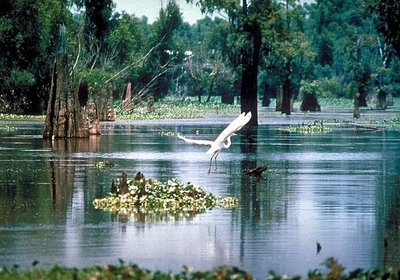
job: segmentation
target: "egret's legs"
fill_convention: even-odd
[[[216,153],[215,158],[214,156],[215,166],[215,170],[217,170],[217,158],[219,154],[219,153],[220,152]]]
[[[210,173],[210,172],[212,165],[212,161],[214,158],[215,164],[215,170],[217,170],[217,159],[216,161],[218,154],[219,156],[219,152],[218,151],[216,152],[211,156],[210,161],[208,173]]]

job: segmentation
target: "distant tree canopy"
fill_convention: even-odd
[[[176,44],[175,33],[182,23],[182,16],[178,5],[174,1],[170,1],[166,6],[160,10],[159,17],[157,21],[154,24],[147,43],[148,49],[153,46],[157,46],[155,50],[150,55],[148,60],[146,60],[143,75],[144,79],[142,81],[149,85],[152,95],[157,99],[163,97],[169,93],[173,68],[180,60],[185,49],[180,49],[180,46]]]
[[[378,30],[382,33],[388,43],[396,52],[398,57],[400,57],[400,2],[395,0],[377,0],[372,4],[373,11],[377,14],[376,21],[377,26]]]
[[[183,22],[180,7],[172,0],[165,2],[156,21],[149,23],[146,17],[139,18],[132,14],[115,12],[115,5],[112,0],[21,0],[17,1],[3,0],[0,15],[0,50],[3,55],[0,60],[0,112],[25,113],[44,113],[48,99],[53,63],[57,46],[55,44],[59,24],[64,23],[67,37],[69,80],[77,85],[84,79],[89,88],[112,84],[116,97],[121,97],[128,81],[132,86],[132,95],[139,101],[148,98],[161,99],[168,95],[174,95],[178,97],[195,96],[202,102],[212,100],[210,96],[224,96],[224,100],[232,101],[236,95],[240,100],[243,111],[251,111],[256,116],[258,99],[277,98],[277,110],[290,115],[292,100],[302,98],[302,89],[311,89],[316,96],[333,98],[344,97],[349,98],[358,97],[361,105],[363,101],[368,102],[368,96],[381,91],[398,97],[400,90],[400,46],[399,23],[400,3],[393,0],[335,0],[317,1],[302,5],[296,0],[272,0],[252,1],[208,0],[192,1],[207,15],[213,14],[213,18],[207,17],[192,25]],[[251,121],[257,123],[257,116]]]
[[[87,36],[94,36],[95,39],[100,42],[104,42],[105,39],[110,28],[110,22],[112,15],[114,6],[112,0],[85,0],[85,12],[86,14],[85,19],[84,34]],[[92,41],[94,39],[89,37],[85,40],[88,42]]]
[[[54,52],[53,38],[57,31],[57,22],[62,12],[62,6],[58,0],[39,0],[32,3],[32,1],[10,1],[2,1],[2,8],[0,14],[0,52],[2,56],[0,60],[0,112],[22,112],[26,111],[35,112],[41,112],[45,109],[44,106],[39,106],[40,100],[45,98],[50,80],[50,68],[52,57],[48,55]]]

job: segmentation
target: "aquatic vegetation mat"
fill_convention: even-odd
[[[142,173],[138,172],[134,179],[128,179],[126,173],[124,172],[121,179],[117,180],[117,184],[112,184],[110,194],[104,198],[94,199],[93,204],[96,209],[101,209],[120,214],[143,213],[141,214],[161,213],[174,214],[197,213],[217,207],[226,208],[233,208],[237,206],[238,201],[235,197],[218,196],[206,191],[202,188],[191,183],[182,183],[175,179],[167,180],[166,182],[150,179],[146,179]]]
[[[278,130],[291,133],[303,133],[307,134],[312,133],[323,133],[330,132],[332,129],[326,125],[324,123],[322,120],[317,120],[319,121],[314,121],[306,123],[303,123],[299,125],[295,126],[282,127],[278,128]]]
[[[212,114],[223,115],[240,113],[240,105],[229,105],[218,102],[205,102],[201,103],[197,101],[185,100],[187,101],[171,100],[164,100],[159,102],[154,102],[154,111],[149,112],[145,103],[143,102],[134,106],[132,110],[128,111],[121,109],[120,102],[115,102],[114,107],[117,117],[117,119],[132,120],[148,120],[171,119],[192,119],[201,118],[207,115]]]
[[[27,279],[78,279],[95,279],[99,280],[106,279],[140,279],[145,280],[149,279],[160,280],[190,280],[199,279],[220,280],[224,279],[247,280],[255,279],[252,274],[234,266],[220,266],[208,271],[197,271],[189,266],[184,266],[181,272],[176,273],[170,272],[154,271],[141,267],[136,264],[128,263],[121,260],[117,265],[109,265],[86,267],[81,269],[56,266],[46,269],[37,268],[38,262],[35,261],[31,268],[22,270],[15,266],[10,268],[4,267],[0,267],[0,279],[4,280]],[[283,275],[270,271],[265,279],[270,280],[297,280],[301,279],[320,280],[362,280],[368,279],[371,280],[391,279],[396,280],[400,279],[400,271],[389,268],[385,270],[369,270],[357,269],[347,273],[344,267],[333,258],[328,258],[325,264],[327,268],[323,271],[317,269],[309,271],[307,277]]]
[[[148,280],[152,279],[169,280],[210,279],[235,279],[239,280],[252,279],[254,278],[248,273],[235,267],[224,266],[218,267],[210,271],[195,271],[190,267],[184,266],[182,271],[178,273],[155,271],[140,267],[135,264],[130,264],[126,263],[121,260],[119,264],[115,265],[110,265],[87,267],[82,269],[70,268],[58,266],[45,270],[34,267],[25,271],[20,270],[16,267],[10,268],[0,267],[0,279],[6,280],[17,279],[78,279],[95,279],[99,280],[106,279],[137,279]]]

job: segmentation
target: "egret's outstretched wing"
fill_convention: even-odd
[[[189,139],[181,135],[177,135],[178,138],[185,141],[185,142],[194,144],[205,145],[212,145],[213,143],[213,141],[205,140],[199,140],[193,139]]]
[[[226,141],[229,136],[241,129],[244,125],[248,123],[251,118],[251,111],[246,114],[243,112],[224,129],[216,139],[215,142],[218,143],[222,143]]]

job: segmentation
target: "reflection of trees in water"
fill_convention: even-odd
[[[207,212],[205,211],[182,211],[178,212],[162,211],[151,211],[143,212],[139,210],[138,211],[134,211],[115,213],[111,213],[112,217],[112,220],[116,220],[122,223],[126,223],[130,221],[133,222],[143,223],[150,222],[171,222],[186,221],[190,221],[194,219],[196,215]]]
[[[384,155],[391,155],[389,159],[381,161],[381,172],[378,177],[376,195],[376,212],[377,250],[382,260],[382,265],[386,268],[400,269],[400,252],[399,248],[400,244],[400,175],[398,171],[400,167],[400,149],[398,149],[393,151],[388,149],[393,147],[393,145],[388,145],[384,137],[382,142],[376,147],[382,151]]]
[[[94,152],[98,150],[99,142],[99,137],[91,137],[88,139],[65,139],[45,142],[46,148],[51,148],[55,153],[54,157],[50,158],[48,162],[48,167],[49,169],[51,198],[53,209],[56,213],[64,213],[72,201],[75,189],[82,177],[84,181],[94,177],[94,169],[87,169],[75,163],[75,160],[72,155],[75,152]],[[88,159],[84,159],[85,164],[95,164],[95,160],[93,157]],[[77,179],[77,173],[81,173],[81,178]],[[85,195],[83,197],[84,200]]]
[[[245,159],[241,161],[241,188],[240,201],[243,207],[241,207],[242,213],[242,224],[256,224],[262,222],[278,222],[287,218],[287,196],[289,188],[287,178],[287,174],[269,174],[265,171],[261,179],[253,176],[247,175],[243,171],[255,168],[261,165],[268,165],[264,162],[259,162],[253,159],[246,159],[246,155],[254,154],[256,158],[257,153],[268,153],[262,149],[263,145],[257,145],[258,132],[257,128],[244,129],[241,139],[241,151],[244,155]],[[285,166],[286,171],[289,167],[286,161]]]
[[[38,183],[42,178],[41,171],[42,173],[41,162],[26,156],[24,151],[10,151],[8,157],[13,159],[12,160],[0,162],[0,212],[1,210],[0,221],[5,223],[12,222],[16,220],[23,222],[28,222],[36,220],[40,215],[42,213],[47,211],[45,207],[42,207],[42,189],[40,188]]]
[[[261,145],[257,143],[262,139],[262,135],[258,135],[258,131],[255,127],[254,129],[245,129],[242,135],[241,142],[241,151],[244,157],[241,163],[241,174],[239,187],[240,189],[240,219],[239,223],[240,227],[240,256],[242,260],[248,252],[246,252],[246,244],[254,238],[254,231],[248,228],[251,226],[257,226],[264,225],[268,223],[277,223],[281,222],[287,218],[288,208],[288,194],[290,190],[288,183],[288,172],[281,174],[274,174],[269,171],[264,173],[260,178],[248,175],[244,171],[263,165],[268,165],[267,162],[261,162],[257,161],[257,154],[269,153],[268,145]],[[278,169],[289,170],[290,166],[288,162],[283,162],[284,166]],[[259,240],[266,240],[265,232],[259,232],[263,237]],[[269,246],[261,243],[257,246]]]
[[[400,243],[400,175],[389,175],[386,169],[383,173],[382,180],[385,180],[380,190],[380,194],[377,198],[381,205],[377,217],[378,233],[378,248],[382,248],[383,252],[383,266],[387,268],[391,268],[400,269],[400,253],[399,249]],[[386,245],[384,240],[386,237]],[[393,167],[386,167],[387,169]],[[379,221],[383,221],[383,224]]]

